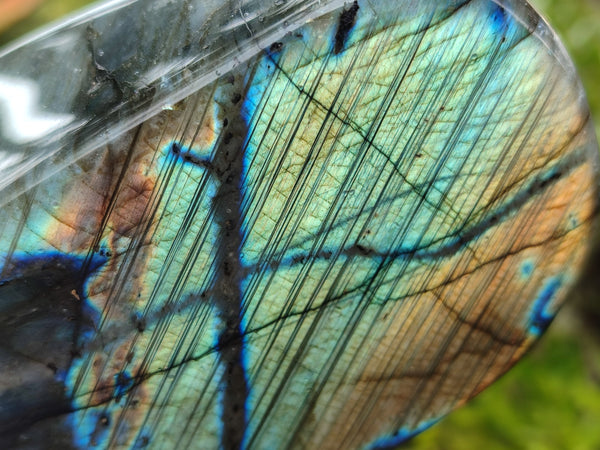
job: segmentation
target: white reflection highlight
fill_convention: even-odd
[[[38,101],[39,97],[39,86],[34,82],[29,80],[10,77],[0,76],[0,111],[2,120],[0,124],[3,135],[15,144],[25,144],[41,138],[49,133],[69,124],[74,119],[73,115],[48,113],[40,110]]]

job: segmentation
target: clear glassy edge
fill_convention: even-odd
[[[3,161],[0,165],[0,190],[3,204],[108,140],[107,129],[113,137],[126,131],[156,113],[167,104],[176,103],[311,19],[348,3],[342,0],[319,1],[265,2],[252,1],[223,3],[219,1],[169,3],[166,7],[159,1],[146,2],[121,0],[92,6],[86,11],[52,26],[36,35],[31,35],[0,53],[0,96],[4,107],[0,109],[0,151]],[[525,26],[542,41],[557,58],[569,76],[577,79],[574,68],[564,48],[555,35],[529,4],[523,1],[493,0],[517,18],[521,16],[532,18]],[[152,41],[151,35],[168,36],[168,40],[136,49],[137,56],[130,58],[124,53],[131,50],[131,44],[114,46],[109,52],[101,48],[113,42],[128,42],[121,24],[128,23],[136,31],[134,40]],[[170,34],[169,20],[153,21],[151,17],[182,14],[188,19],[187,36]],[[12,140],[7,131],[16,126],[26,127],[25,120],[40,119],[41,128],[34,133]],[[93,108],[80,109],[78,91],[84,95],[93,90],[100,90]],[[10,86],[16,78],[22,82],[20,98]],[[98,86],[97,77],[104,77],[117,87]],[[67,83],[71,90],[52,97],[49,93],[65,88]],[[25,117],[15,117],[13,112],[19,103]],[[196,43],[181,49],[181,37]],[[368,1],[373,10],[380,9],[376,2]],[[131,69],[122,70],[126,63]]]
[[[264,49],[275,41],[313,18],[343,5],[344,1],[293,1],[276,6],[271,2],[186,2],[164,5],[160,1],[144,2],[127,0],[112,2],[104,6],[94,7],[81,16],[71,18],[21,42],[0,55],[0,152],[3,162],[0,166],[0,190],[3,204],[102,144],[153,115],[166,105],[176,103]],[[168,20],[152,20],[153,17],[174,17],[179,15],[189,22],[177,29],[174,36]],[[10,130],[31,127],[32,120],[39,120],[37,131],[10,137]],[[182,48],[181,42],[186,39],[193,44]],[[20,81],[19,91],[15,94],[15,79]],[[122,39],[133,29],[132,40]],[[168,37],[158,43],[152,36]],[[135,42],[141,43],[130,55]],[[79,95],[86,96],[84,103]]]

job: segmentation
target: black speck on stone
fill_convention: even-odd
[[[171,145],[171,150],[175,155],[179,155],[181,152],[181,147],[178,142],[173,142]]]
[[[99,424],[104,427],[108,427],[110,425],[110,421],[109,417],[105,414],[102,414],[99,418]]]
[[[359,252],[364,255],[369,255],[372,251],[369,249],[359,244],[357,244],[356,247]]]
[[[269,48],[270,53],[276,53],[280,52],[283,47],[283,43],[281,42],[273,42],[275,43],[271,44],[270,49]]]
[[[232,100],[231,100],[234,105],[238,103],[242,98],[241,94],[240,93],[236,93],[232,96]]]
[[[136,448],[144,448],[148,446],[150,442],[150,438],[148,436],[142,435],[144,436],[139,437],[136,443]]]
[[[358,1],[355,1],[349,9],[343,11],[340,17],[335,37],[334,48],[334,52],[336,55],[341,53],[344,49],[348,36],[356,21],[356,17],[359,9]]]
[[[137,330],[141,333],[145,331],[146,327],[146,319],[142,316],[135,314],[131,318],[134,325]]]

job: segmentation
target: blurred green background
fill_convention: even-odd
[[[524,360],[505,376],[465,407],[454,413],[440,423],[411,441],[405,448],[416,449],[476,449],[499,450],[516,449],[547,450],[600,450],[600,272],[595,268],[600,267],[600,251],[593,252],[590,266],[571,302],[561,313],[546,335]],[[533,4],[545,16],[562,38],[578,69],[588,96],[597,131],[600,132],[600,0],[534,0]],[[91,2],[87,0],[46,0],[27,17],[0,31],[0,46],[5,44],[32,30]]]

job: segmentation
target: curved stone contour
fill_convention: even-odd
[[[384,448],[402,443],[475,395],[512,366],[546,328],[579,274],[598,205],[598,155],[589,112],[573,69],[551,31],[528,6],[516,1],[360,1],[334,8],[328,2],[307,21],[185,97],[85,155],[38,183],[12,183],[13,199],[0,210],[0,405],[0,444],[17,448],[44,444],[64,448]],[[128,92],[125,69],[109,72],[96,61],[97,87],[72,115],[91,110],[110,125],[114,89],[134,106],[148,99]]]

